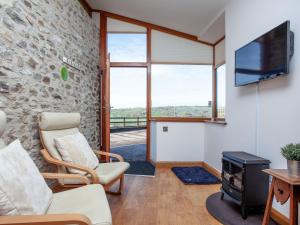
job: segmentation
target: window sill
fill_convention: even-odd
[[[205,123],[216,124],[223,125],[227,125],[227,122],[224,120],[206,120],[204,121]]]
[[[210,120],[210,118],[195,118],[181,117],[177,118],[167,117],[154,117],[150,118],[150,121],[157,122],[204,122],[208,120]]]

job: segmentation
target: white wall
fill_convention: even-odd
[[[172,162],[203,161],[204,157],[204,123],[191,123],[169,122],[151,122],[151,159],[156,162]],[[168,126],[168,132],[163,132],[163,127]]]
[[[158,123],[154,122],[151,122],[151,130],[150,135],[151,133],[150,141],[150,145],[151,155],[150,153],[151,159],[154,162],[158,161],[157,160],[157,128],[156,124]]]
[[[227,72],[226,97],[226,114],[227,126],[222,126],[211,124],[205,124],[205,161],[219,170],[221,169],[221,152],[225,150],[243,150],[267,158],[272,161],[271,168],[286,168],[286,162],[280,153],[280,147],[291,142],[300,142],[300,123],[299,119],[300,105],[300,60],[299,56],[300,50],[300,13],[299,15],[300,4],[300,0],[231,0],[226,9],[226,68]],[[235,50],[285,21],[286,20],[291,20],[291,29],[295,34],[295,53],[291,63],[291,71],[289,76],[263,82],[259,86],[255,85],[251,85],[243,87],[234,88],[234,54]],[[275,203],[275,208],[288,215],[288,205],[282,207]]]

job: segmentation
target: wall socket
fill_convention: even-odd
[[[166,126],[163,127],[163,132],[168,132],[168,127]]]

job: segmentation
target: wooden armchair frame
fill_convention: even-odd
[[[58,166],[62,166],[68,168],[76,169],[82,171],[87,172],[87,175],[90,175],[92,185],[93,184],[100,184],[100,182],[99,178],[96,173],[95,170],[89,168],[78,164],[70,163],[66,162],[62,160],[58,160],[52,157],[46,149],[41,149],[41,153],[44,158],[48,163],[53,164],[58,167]],[[112,194],[119,195],[122,193],[124,180],[124,174],[122,174],[116,178],[109,183],[103,186],[105,190],[108,194]],[[116,158],[117,159],[121,162],[125,162],[124,161],[123,157],[117,154],[109,153],[97,150],[94,150],[94,153],[100,158],[101,155],[112,158]],[[113,192],[109,191],[110,187],[118,180],[120,180],[119,187],[117,192]],[[64,188],[72,188],[82,186],[81,184],[66,184],[61,186]],[[68,174],[71,175],[75,175],[73,174]]]
[[[67,225],[71,224],[86,225],[90,225],[92,224],[90,220],[85,216],[81,214],[49,214],[47,215],[36,215],[14,216],[0,216],[0,225]],[[83,184],[88,184],[90,183],[89,179],[81,175],[73,174],[48,173],[41,173],[42,176],[46,179],[76,179],[80,180],[85,183]]]
[[[71,224],[86,225],[91,225],[91,222],[87,217],[80,214],[54,214],[50,215],[38,215],[16,216],[1,216],[0,219],[0,225],[52,225],[67,225]]]

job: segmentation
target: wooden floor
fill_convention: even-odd
[[[116,196],[108,195],[108,199],[110,204],[114,225],[219,225],[220,223],[213,218],[207,211],[205,205],[206,198],[211,194],[219,191],[221,185],[184,185],[178,179],[168,168],[157,168],[155,178],[135,176],[125,176],[125,187],[122,196]]]

